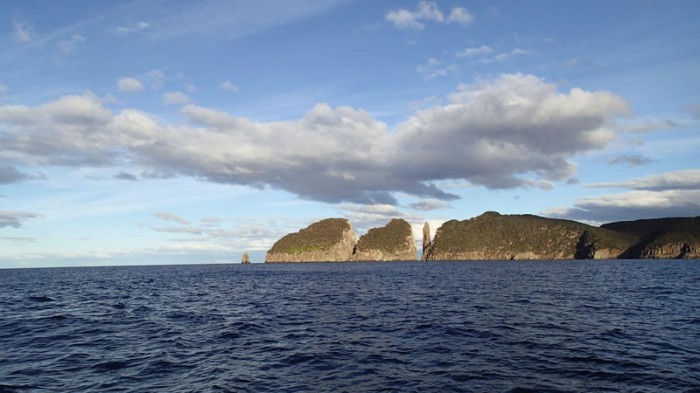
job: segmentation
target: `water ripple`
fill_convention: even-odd
[[[258,392],[341,391],[412,392],[464,392],[695,391],[700,389],[700,292],[700,263],[696,261],[582,261],[572,262],[388,263],[282,265],[130,267],[0,270],[0,392],[53,392],[76,391],[113,392],[170,391]]]

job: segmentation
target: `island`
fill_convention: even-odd
[[[417,261],[417,254],[411,226],[405,219],[393,219],[383,227],[370,229],[365,235],[361,236],[354,250],[352,261]]]
[[[277,241],[268,252],[265,259],[265,263],[312,262],[341,262],[350,260],[357,242],[357,238],[349,221],[341,218],[328,218],[313,224],[295,233],[288,234]]]
[[[663,218],[609,223],[599,227],[569,220],[549,218],[532,215],[503,215],[496,212],[485,212],[479,216],[465,220],[449,220],[439,227],[431,241],[428,222],[423,225],[421,261],[500,260],[562,260],[585,259],[700,259],[700,217]],[[383,227],[370,229],[358,239],[349,221],[342,218],[330,218],[315,223],[295,233],[288,234],[277,241],[268,252],[264,262],[271,263],[311,262],[408,261],[418,260],[412,227],[405,219],[393,219]]]

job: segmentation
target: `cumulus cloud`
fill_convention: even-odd
[[[435,2],[421,1],[420,0],[415,11],[410,11],[406,9],[399,9],[390,11],[386,15],[386,20],[392,23],[397,29],[405,29],[422,30],[425,26],[424,21],[432,21],[441,22],[444,20],[444,16]]]
[[[471,85],[463,85],[449,97],[448,103],[420,111],[392,130],[362,110],[318,104],[297,120],[261,122],[190,104],[181,108],[187,123],[168,124],[145,112],[127,108],[113,114],[95,95],[69,96],[38,106],[0,106],[0,159],[11,158],[27,165],[139,165],[144,173],[191,177],[214,182],[284,190],[305,199],[334,203],[347,202],[362,204],[397,204],[393,193],[400,192],[420,198],[446,200],[458,198],[436,185],[447,182],[459,182],[491,188],[550,187],[552,182],[569,178],[575,169],[570,159],[578,154],[604,148],[614,137],[611,125],[616,117],[628,113],[628,107],[623,99],[605,91],[590,92],[575,88],[561,94],[554,85],[532,75],[512,74]]]
[[[13,20],[13,37],[16,42],[23,43],[28,43],[33,41],[35,34],[32,26],[26,21]]]
[[[191,101],[190,97],[182,92],[177,91],[175,92],[167,92],[163,93],[162,97],[165,104],[172,105],[178,105],[190,103]]]
[[[435,180],[462,179],[492,188],[527,186],[532,181],[519,175],[534,174],[545,180],[561,180],[571,176],[574,169],[568,158],[575,154],[604,148],[615,136],[610,126],[614,117],[628,112],[629,108],[624,100],[608,92],[589,92],[574,88],[566,94],[558,93],[555,86],[531,75],[514,74],[503,76],[493,82],[485,82],[472,86],[463,86],[451,96],[452,104],[421,111],[398,127],[394,140],[397,150],[405,161],[397,170],[400,174],[427,181]]]
[[[415,30],[424,30],[426,22],[449,23],[456,23],[465,26],[473,22],[474,18],[467,9],[460,7],[454,7],[446,19],[443,13],[435,2],[425,1],[419,1],[414,11],[402,8],[390,11],[386,14],[385,19],[398,29]]]
[[[21,227],[24,222],[28,220],[37,219],[42,217],[41,215],[33,213],[20,211],[0,210],[0,228],[4,228],[8,227],[17,228]]]
[[[224,81],[222,81],[219,86],[223,90],[233,92],[238,92],[239,88],[228,80]]]
[[[124,77],[119,79],[117,83],[119,91],[124,92],[136,92],[144,90],[144,86],[142,82],[137,79],[129,77]]]
[[[464,25],[467,25],[473,22],[474,18],[468,11],[468,10],[462,7],[454,7],[451,12],[447,19],[448,23],[456,23]]]

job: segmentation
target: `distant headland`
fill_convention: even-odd
[[[462,221],[451,220],[444,223],[435,233],[435,237],[431,242],[428,222],[423,226],[423,261],[496,260],[561,260],[584,259],[700,259],[700,217],[648,219],[610,223],[597,227],[569,220],[546,218],[533,215],[502,215],[496,212],[487,212],[479,216]],[[371,229],[358,239],[349,220],[340,218],[327,218],[279,239],[268,252],[265,259],[265,263],[379,261],[418,261],[411,225],[404,219],[393,219],[384,227]]]

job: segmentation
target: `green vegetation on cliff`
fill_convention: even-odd
[[[609,223],[601,226],[605,228],[634,236],[639,240],[637,244],[629,249],[624,257],[631,258],[697,258],[700,254],[700,217],[682,217],[677,218],[642,219],[642,220]]]
[[[288,234],[277,241],[269,251],[269,253],[281,253],[296,254],[309,251],[316,251],[325,250],[333,246],[341,240],[345,231],[351,228],[348,220],[339,218],[329,218],[315,223],[295,233]]]
[[[677,218],[642,219],[642,220],[617,222],[601,225],[601,228],[605,228],[611,230],[632,235],[640,239],[649,244],[658,244],[692,242],[700,242],[700,217],[682,217]]]
[[[567,220],[545,218],[532,215],[504,215],[494,212],[486,212],[480,216],[464,221],[452,220],[444,223],[439,230],[428,252],[433,256],[466,254],[481,255],[486,259],[505,259],[514,257],[518,254],[531,255],[535,257],[562,258],[587,257],[586,252],[582,248],[603,248],[624,251],[632,245],[634,240],[631,236]]]
[[[412,230],[410,224],[406,221],[402,219],[392,219],[387,225],[381,228],[371,228],[365,235],[361,236],[356,246],[356,252],[360,252],[372,250],[376,250],[388,253],[394,253],[403,250],[407,247],[407,238],[412,238]],[[413,247],[412,239],[409,246]]]

